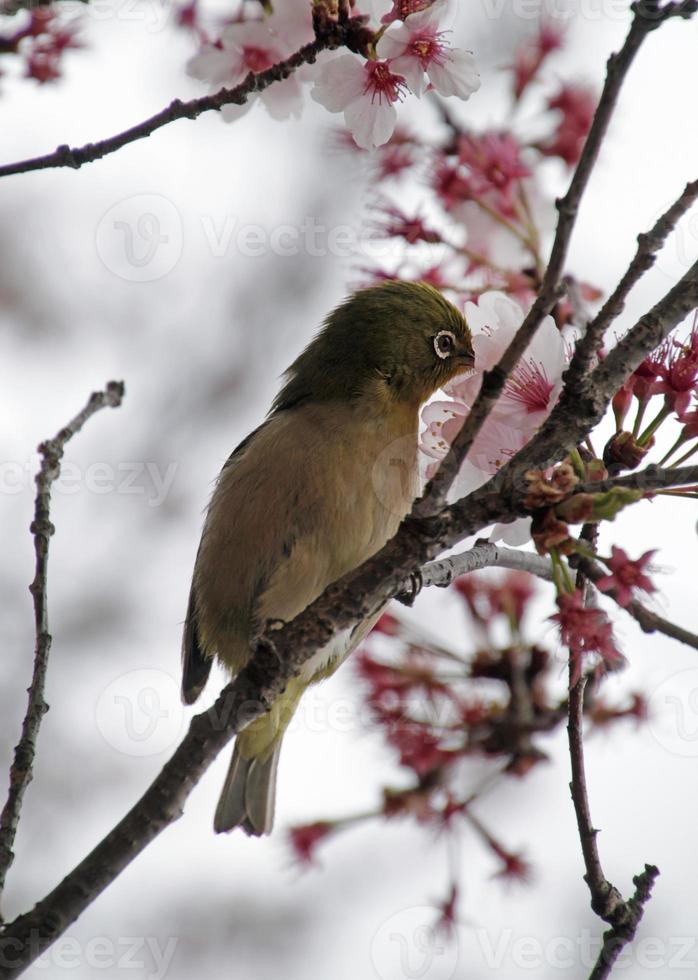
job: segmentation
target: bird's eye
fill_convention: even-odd
[[[456,339],[454,334],[450,331],[446,330],[441,330],[434,338],[434,348],[436,353],[439,358],[444,359],[448,358],[454,351],[456,346]]]

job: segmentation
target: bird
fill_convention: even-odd
[[[234,678],[250,659],[253,643],[270,621],[288,622],[304,610],[326,587],[376,553],[396,532],[419,492],[418,443],[420,406],[455,376],[473,368],[474,358],[470,331],[462,313],[431,284],[393,280],[355,290],[328,315],[321,329],[283,375],[283,383],[265,420],[236,447],[222,468],[208,506],[195,562],[182,642],[182,700],[193,705],[206,684],[215,657]],[[248,835],[270,834],[274,818],[277,768],[283,735],[307,686],[331,675],[372,628],[382,610],[335,639],[308,660],[269,710],[239,732],[214,819],[217,834],[240,826]]]

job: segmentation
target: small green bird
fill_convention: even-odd
[[[291,621],[333,582],[372,556],[393,536],[419,491],[417,462],[419,406],[452,377],[474,365],[470,331],[461,313],[436,290],[425,284],[388,282],[355,292],[328,316],[321,330],[290,367],[266,420],[237,447],[222,469],[209,505],[195,565],[183,640],[183,701],[191,705],[203,690],[215,655],[234,677],[248,661],[252,644],[269,620]],[[283,734],[307,685],[330,675],[371,629],[378,614],[334,640],[306,663],[271,709],[240,733],[213,822],[217,833],[239,826],[253,836],[269,833],[273,824],[276,773]]]

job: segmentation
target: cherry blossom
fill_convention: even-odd
[[[698,323],[694,322],[690,335],[685,341],[675,339],[666,343],[661,349],[664,356],[658,365],[659,380],[652,387],[652,394],[664,394],[666,406],[680,415],[687,410],[698,381]]]
[[[390,139],[397,121],[396,103],[402,99],[406,90],[405,78],[393,72],[388,62],[373,60],[363,61],[351,54],[342,54],[323,65],[318,74],[310,96],[331,112],[343,112],[346,123],[359,147],[366,149],[372,149],[385,143]]]
[[[538,149],[547,156],[557,156],[570,166],[575,165],[579,158],[596,109],[596,98],[588,88],[577,85],[564,85],[555,96],[548,101],[548,109],[560,111],[561,116],[557,129],[550,140],[538,145]]]
[[[531,171],[520,159],[521,147],[516,138],[510,133],[487,132],[479,136],[467,134],[460,138],[458,146],[460,162],[467,167],[479,195],[493,189],[508,199],[511,195],[513,186],[522,178],[530,176]]]
[[[655,551],[651,550],[647,551],[636,560],[631,560],[623,549],[612,545],[611,558],[606,561],[611,573],[597,580],[595,584],[599,590],[604,592],[615,591],[615,598],[619,605],[625,607],[633,600],[633,589],[638,589],[648,593],[656,592],[656,588],[649,577],[645,574],[645,570]]]
[[[306,825],[298,825],[289,829],[289,837],[292,848],[297,858],[302,865],[308,866],[315,863],[315,850],[319,842],[333,832],[335,825],[328,821],[319,821]]]
[[[575,684],[581,675],[584,656],[590,653],[599,655],[605,663],[612,665],[621,660],[622,656],[616,648],[611,624],[605,612],[601,609],[585,606],[581,590],[575,589],[572,593],[561,592],[557,597],[558,613],[549,618],[559,625],[561,641],[569,650],[573,668],[571,683]]]
[[[192,77],[209,83],[215,91],[223,86],[232,87],[240,83],[249,72],[260,73],[287,57],[288,50],[271,31],[268,22],[248,22],[231,24],[223,30],[220,40],[217,44],[205,43],[197,54],[187,63],[187,71]],[[247,112],[258,97],[271,116],[279,120],[300,115],[302,108],[302,91],[298,77],[292,76],[269,87],[260,93],[251,95],[243,105],[225,105],[221,110],[221,117],[227,122],[231,122]]]
[[[420,98],[429,82],[438,93],[444,96],[456,96],[465,100],[479,88],[480,81],[472,53],[458,49],[452,49],[444,39],[447,32],[438,30],[438,24],[444,12],[445,0],[439,0],[426,9],[408,15],[402,24],[391,24],[377,45],[378,57],[391,59],[391,69],[403,76],[411,91]]]
[[[382,23],[389,24],[397,20],[405,21],[409,15],[410,16],[418,12],[426,10],[434,4],[436,0],[393,0],[391,10],[382,17]]]
[[[561,391],[563,374],[568,362],[568,349],[552,317],[546,316],[509,379],[493,413],[493,417],[523,429],[530,437],[551,411]],[[502,292],[492,291],[481,295],[477,303],[467,302],[465,308],[465,315],[473,336],[475,369],[467,375],[457,376],[446,388],[447,393],[467,405],[471,404],[479,389],[482,372],[492,369],[500,359],[523,321],[523,311],[519,304]]]
[[[548,55],[563,46],[564,33],[556,26],[548,22],[541,24],[537,34],[522,44],[516,52],[514,63],[511,67],[514,73],[514,94],[516,100],[520,99],[523,93],[529,85],[537,76],[544,61]]]
[[[568,349],[552,318],[548,316],[544,320],[506,384],[504,391],[480,431],[451,489],[451,496],[457,499],[481,485],[494,474],[526,444],[551,411],[560,393],[563,373],[568,361]],[[421,450],[434,461],[442,459],[459,430],[479,390],[483,372],[495,366],[523,321],[524,314],[520,305],[502,292],[493,291],[480,295],[478,303],[468,302],[465,306],[465,316],[472,332],[475,357],[474,370],[453,379],[444,389],[450,400],[435,400],[426,405],[421,414],[426,427],[419,442]],[[530,538],[530,520],[524,518],[509,525],[496,525],[490,539],[513,545],[522,544]],[[432,476],[438,464],[432,464],[427,470],[427,476]]]

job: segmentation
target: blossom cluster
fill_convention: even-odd
[[[23,63],[25,77],[30,78],[41,84],[54,81],[60,77],[62,59],[66,50],[82,47],[77,38],[77,24],[60,16],[56,10],[48,6],[30,10],[23,19],[24,23],[10,34],[0,36],[0,54],[12,54],[18,56]]]
[[[542,77],[550,61],[565,45],[563,33],[543,23],[516,53],[509,67],[513,110],[497,125],[481,131],[454,115],[440,102],[442,134],[431,139],[399,126],[387,143],[366,159],[378,194],[371,218],[374,236],[393,242],[396,259],[391,268],[362,268],[366,282],[395,278],[426,281],[445,292],[463,310],[473,336],[474,370],[456,378],[423,409],[420,443],[428,477],[434,473],[476,400],[484,373],[496,365],[519,328],[539,288],[556,208],[548,188],[577,163],[594,114],[595,98],[587,86]],[[546,756],[545,740],[566,721],[568,695],[553,650],[527,639],[524,623],[532,596],[531,578],[518,572],[495,579],[470,574],[454,583],[477,647],[473,650],[445,649],[392,615],[385,615],[356,659],[372,713],[407,782],[402,788],[386,787],[375,817],[409,818],[446,836],[469,830],[495,857],[497,875],[527,881],[531,868],[519,848],[506,847],[477,814],[479,799],[503,778],[522,778]],[[571,684],[589,678],[583,705],[588,722],[599,727],[624,719],[644,720],[645,698],[635,692],[621,705],[608,704],[602,696],[602,677],[625,663],[602,597],[630,609],[656,591],[651,575],[652,550],[637,557],[612,544],[610,554],[594,553],[572,526],[613,520],[618,511],[652,494],[622,487],[594,490],[594,484],[638,464],[654,444],[655,431],[667,420],[681,425],[679,437],[661,462],[683,462],[698,446],[698,322],[684,339],[676,333],[637,370],[614,400],[615,432],[598,450],[589,438],[556,467],[527,473],[525,505],[531,517],[492,530],[491,539],[518,545],[528,540],[552,562],[556,607],[548,640],[567,649]],[[577,340],[603,294],[591,283],[569,277],[569,290],[545,319],[512,373],[462,466],[450,494],[459,498],[491,478],[528,443],[555,408]],[[313,862],[319,843],[356,821],[352,817],[293,828],[290,841],[303,863]],[[591,604],[570,573],[565,556],[595,561],[600,602]],[[457,921],[460,886],[454,869],[438,915],[446,930]],[[481,784],[468,780],[474,758],[497,770]],[[538,101],[530,131],[518,122],[521,103]],[[420,188],[422,204],[417,212],[402,206],[407,186]],[[637,412],[628,432],[622,428],[634,404]],[[658,411],[643,422],[653,399]]]
[[[386,612],[354,660],[374,719],[403,774],[402,787],[383,786],[381,802],[373,814],[319,821],[290,828],[289,841],[298,860],[306,866],[315,863],[319,845],[342,830],[368,818],[412,819],[427,831],[438,830],[440,839],[471,832],[494,857],[494,876],[526,883],[532,876],[532,868],[521,849],[504,845],[493,828],[486,826],[478,812],[478,803],[506,779],[521,779],[547,757],[545,743],[566,721],[566,691],[559,684],[559,664],[549,650],[528,638],[530,607],[536,592],[533,576],[519,571],[496,576],[488,573],[469,574],[456,580],[449,591],[473,642],[465,648],[440,646],[413,624]],[[591,649],[597,639],[611,645],[610,626],[599,610],[585,610],[574,595],[558,618],[561,630],[577,629],[573,642]],[[586,699],[585,710],[591,724],[605,726],[622,719],[644,720],[646,710],[644,698],[634,693],[621,705],[607,704],[595,687]],[[456,922],[459,890],[457,869],[452,867],[449,893],[436,911],[439,923],[448,929]],[[493,768],[487,777],[467,764],[473,759],[483,760]]]
[[[429,89],[443,95],[466,99],[479,88],[479,78],[472,53],[452,47],[442,24],[446,11],[446,0],[396,0],[380,22],[370,26],[370,18],[354,8],[353,17],[362,27],[361,52],[324,53],[316,65],[274,84],[258,96],[271,115],[278,119],[300,115],[303,105],[303,85],[312,84],[311,97],[332,113],[341,113],[358,147],[368,149],[385,144],[393,134],[397,120],[397,106],[410,92],[418,98]],[[252,20],[242,10],[212,41],[203,37],[199,52],[189,61],[188,72],[216,89],[238,85],[249,72],[258,73],[282,61],[313,38],[312,4],[288,0],[275,3],[272,15],[267,16],[259,9]],[[225,105],[221,114],[227,122],[241,116],[256,99],[253,95],[243,106]],[[323,4],[314,4],[316,24],[322,13],[333,14],[332,4],[322,11]]]

